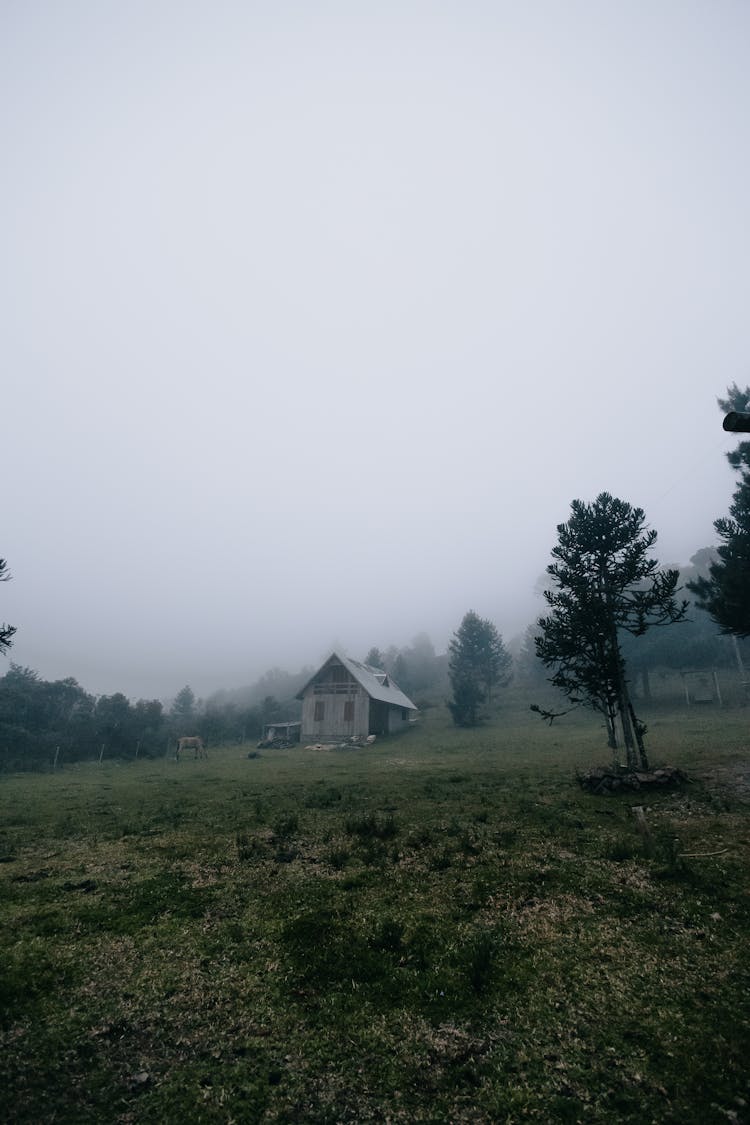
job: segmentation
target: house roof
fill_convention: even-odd
[[[341,663],[372,699],[398,707],[417,711],[417,707],[394,682],[384,670],[375,668],[337,653],[333,652],[313,676],[298,693],[297,698],[301,699],[308,688],[316,679],[320,672],[335,658]]]

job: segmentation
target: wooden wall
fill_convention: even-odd
[[[306,743],[316,742],[340,741],[350,737],[365,737],[369,732],[369,696],[362,688],[355,684],[347,685],[346,693],[337,687],[335,691],[321,690],[329,685],[314,684],[308,689],[303,700],[301,740]],[[353,719],[346,719],[346,702],[353,703]],[[315,720],[316,704],[322,704],[324,713],[322,719]]]

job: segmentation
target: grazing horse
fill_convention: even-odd
[[[181,752],[185,749],[194,748],[195,754],[195,759],[202,758],[207,758],[207,754],[205,746],[200,736],[184,736],[179,738],[175,756],[176,760],[179,761]]]

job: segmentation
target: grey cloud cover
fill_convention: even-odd
[[[199,693],[249,682],[268,666],[315,663],[335,640],[360,659],[371,645],[403,644],[422,629],[442,648],[468,607],[492,618],[507,639],[540,611],[532,592],[572,500],[607,490],[645,508],[664,562],[682,563],[715,538],[711,522],[728,508],[733,486],[715,399],[731,381],[750,382],[746,325],[749,293],[747,5],[730,2],[593,3],[89,3],[72,0],[0,7],[0,131],[5,170],[0,186],[4,490],[1,550],[15,577],[1,592],[0,617],[19,626],[12,658],[51,679],[73,674],[89,691],[168,696],[188,681]]]

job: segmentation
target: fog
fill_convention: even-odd
[[[156,0],[14,3],[0,5],[2,407],[3,495],[0,547],[14,578],[0,589],[0,618],[19,628],[9,657],[51,679],[73,675],[89,692],[168,697],[188,682],[198,694],[249,683],[273,664],[294,670],[323,658],[335,643],[360,660],[371,646],[402,645],[424,630],[441,652],[468,608],[492,619],[508,642],[542,610],[534,590],[573,498],[591,500],[603,489],[645,509],[662,563],[680,563],[716,540],[712,521],[727,511],[734,485],[716,400],[731,382],[749,383],[750,225],[747,220],[750,7],[727,0],[639,2],[245,3]]]

